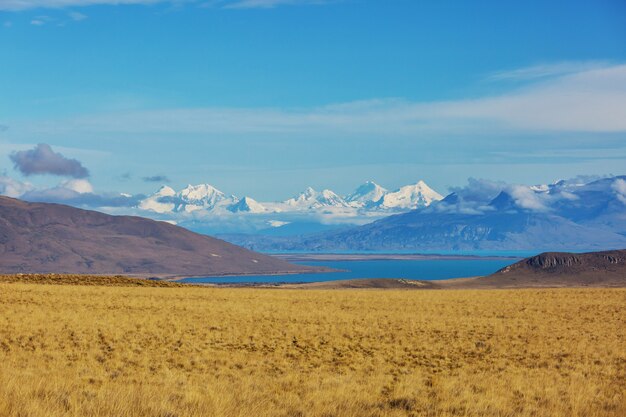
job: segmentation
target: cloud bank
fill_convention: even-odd
[[[522,210],[534,212],[551,212],[561,203],[574,201],[580,199],[576,193],[582,186],[596,182],[599,191],[607,186],[603,181],[609,181],[609,188],[613,190],[619,200],[626,204],[626,181],[622,178],[617,178],[612,182],[613,177],[580,175],[570,179],[557,181],[551,184],[535,185],[512,184],[484,179],[469,178],[467,185],[460,187],[450,187],[451,194],[441,201],[430,206],[425,210],[433,210],[439,212],[479,215],[499,209]]]
[[[50,145],[46,144],[38,144],[34,149],[22,151],[18,151],[11,154],[10,158],[14,164],[14,168],[26,176],[47,174],[61,176],[66,176],[76,178],[85,178],[89,176],[89,172],[78,160],[67,158],[61,154],[53,151]]]

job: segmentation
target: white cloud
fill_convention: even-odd
[[[60,186],[63,188],[68,189],[80,194],[93,193],[94,191],[93,187],[89,181],[84,179],[73,179],[62,182]]]
[[[32,185],[28,183],[24,183],[9,177],[0,174],[0,195],[16,198],[33,189]]]
[[[78,12],[71,12],[67,15],[74,21],[81,21],[87,19],[88,16],[82,13]]]
[[[495,72],[488,76],[488,80],[496,81],[507,80],[531,80],[575,73],[597,69],[604,68],[611,65],[611,63],[604,61],[565,61],[567,62],[546,63],[505,71],[501,71]]]
[[[612,184],[612,188],[615,192],[617,197],[620,201],[626,205],[626,181],[622,179],[616,179],[614,183]]]
[[[548,209],[542,200],[544,196],[543,194],[537,193],[527,186],[521,185],[510,185],[507,190],[508,192],[514,200],[517,206],[521,208],[536,211],[547,211]]]
[[[399,99],[382,99],[339,104],[306,109],[240,108],[192,108],[155,110],[93,115],[77,118],[44,122],[32,122],[21,128],[37,133],[99,132],[112,133],[186,133],[210,134],[233,133],[302,133],[333,134],[354,133],[362,135],[413,135],[439,133],[451,133],[570,132],[596,132],[601,133],[626,132],[626,65],[614,65],[591,69],[544,80],[498,95],[469,100],[457,100],[441,102],[411,102]]]

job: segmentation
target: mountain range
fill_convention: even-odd
[[[227,211],[239,213],[272,213],[311,212],[337,209],[342,210],[386,212],[399,212],[427,206],[443,197],[422,181],[402,187],[394,191],[389,191],[370,180],[359,187],[351,194],[347,196],[341,196],[331,190],[326,189],[319,191],[309,187],[297,195],[284,201],[278,202],[259,202],[248,196],[241,198],[227,194],[208,184],[190,185],[178,192],[168,186],[163,186],[154,193],[141,201],[137,207],[142,210],[149,211],[161,214],[170,213],[189,213],[200,211],[217,214]]]
[[[549,185],[527,186],[475,182],[463,189],[458,189],[444,198],[405,213],[389,216],[365,225],[298,236],[264,236],[242,235],[224,236],[230,241],[247,247],[265,251],[297,250],[306,251],[358,251],[413,250],[423,251],[440,250],[473,251],[524,250],[600,250],[626,247],[626,176],[606,178],[590,182],[578,181],[559,181]]]

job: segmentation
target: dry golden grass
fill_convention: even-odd
[[[270,289],[98,287],[15,284],[0,284],[0,417],[104,416],[109,417],[257,416],[340,417],[397,416],[567,416],[592,417],[626,415],[626,289],[429,291],[362,290],[331,291]]]
[[[51,285],[77,285],[100,286],[117,286],[140,287],[185,287],[186,285],[178,283],[166,281],[145,279],[132,278],[118,275],[114,276],[98,275],[60,274],[15,274],[13,275],[0,275],[0,283],[31,283]]]

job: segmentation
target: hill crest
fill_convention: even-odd
[[[133,216],[115,216],[58,204],[44,203],[30,203],[7,197],[0,197],[0,273],[121,274],[143,276],[200,276],[293,273],[307,272],[314,269],[288,263],[282,260],[254,252],[208,236],[198,234],[171,224]]]

